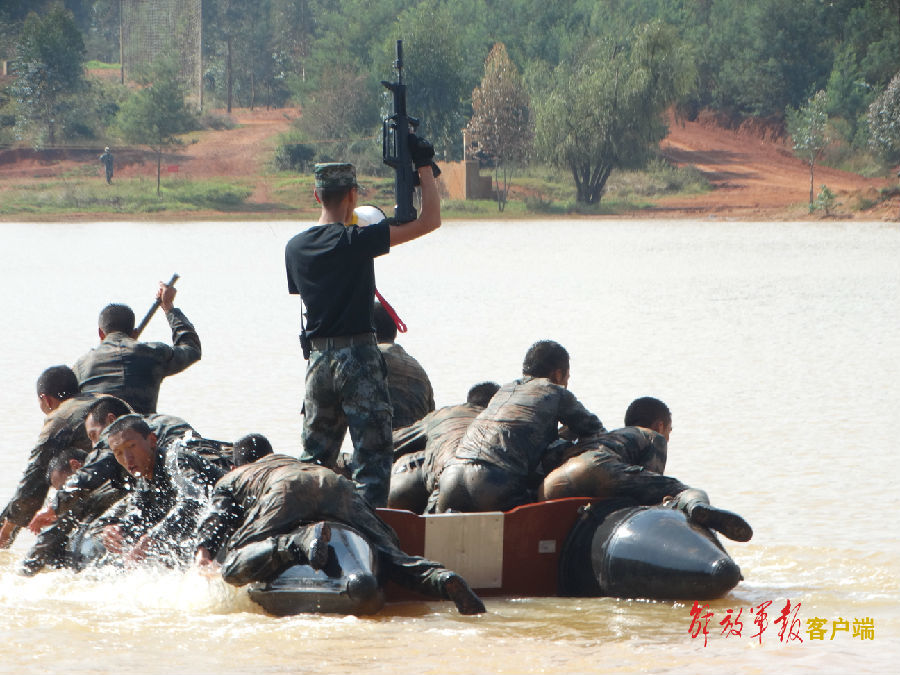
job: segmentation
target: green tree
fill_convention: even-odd
[[[479,156],[489,160],[494,166],[498,208],[502,212],[506,203],[509,186],[509,167],[525,159],[534,141],[529,99],[518,70],[510,59],[503,43],[496,43],[485,61],[484,77],[472,96],[473,115],[467,128],[467,142]]]
[[[157,154],[157,196],[160,192],[161,155],[164,150],[179,143],[178,135],[196,127],[196,120],[185,105],[184,94],[178,82],[177,65],[171,61],[156,63],[149,80],[142,89],[134,92],[124,103],[117,114],[115,123],[121,135],[127,142],[146,145]]]
[[[574,62],[562,64],[555,69],[549,89],[536,107],[535,145],[538,155],[556,167],[570,171],[576,186],[576,201],[593,205],[600,201],[606,183],[613,169],[642,166],[652,156],[667,131],[661,113],[693,81],[693,63],[672,32],[660,24],[638,27],[625,45],[605,40],[585,49],[581,58]]]
[[[65,112],[72,106],[72,96],[83,87],[84,81],[83,73],[84,43],[71,15],[61,3],[56,3],[42,16],[32,13],[26,17],[18,43],[13,66],[16,78],[12,89],[18,105],[17,126],[23,130],[33,125],[39,125],[46,131],[48,143],[53,146]]]
[[[825,92],[820,90],[813,97],[809,98],[806,104],[798,109],[788,108],[787,113],[787,128],[792,140],[794,152],[808,164],[810,171],[809,211],[814,211],[814,169],[816,163],[830,142],[827,126],[828,122],[827,107],[827,96]]]
[[[882,94],[877,97],[868,108],[867,119],[869,133],[869,146],[889,161],[897,161],[900,157],[900,72],[890,82]]]

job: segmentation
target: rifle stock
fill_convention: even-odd
[[[417,127],[419,122],[416,118],[410,117],[407,112],[406,86],[403,82],[403,63],[402,40],[398,40],[396,46],[396,59],[394,64],[397,74],[397,82],[382,81],[383,85],[393,93],[393,110],[391,115],[383,120],[383,162],[393,168],[395,173],[395,201],[394,218],[401,223],[413,221],[418,217],[413,202],[413,197],[416,176],[409,147],[409,133]]]

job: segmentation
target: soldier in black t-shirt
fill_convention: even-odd
[[[433,169],[434,150],[429,143],[410,134],[410,146],[422,189],[422,210],[417,220],[399,224],[390,219],[365,227],[349,225],[359,195],[355,169],[351,164],[316,164],[316,197],[322,208],[318,224],[293,237],[286,246],[285,258],[289,292],[301,295],[305,308],[305,333],[311,346],[307,369],[303,437],[304,450],[301,459],[333,468],[346,430],[350,428],[353,443],[352,476],[369,502],[379,508],[387,503],[392,456],[391,409],[383,359],[374,337],[373,300],[375,287],[374,258],[387,253],[390,248],[433,231],[440,226],[440,205]]]

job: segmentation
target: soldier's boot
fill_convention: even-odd
[[[331,535],[331,527],[329,523],[321,521],[311,525],[304,527],[298,532],[289,536],[286,547],[300,564],[307,564],[314,569],[319,570],[325,567],[329,559],[329,546]]]
[[[465,615],[471,615],[483,613],[487,610],[481,599],[475,594],[462,577],[453,572],[444,572],[440,579],[440,585],[443,593],[446,597],[454,602],[459,613]]]
[[[742,542],[748,541],[752,538],[753,532],[751,527],[739,514],[712,506],[705,491],[695,489],[688,489],[678,494],[672,506],[681,509],[693,523],[716,530],[731,540]]]

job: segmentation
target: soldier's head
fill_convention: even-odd
[[[357,204],[359,188],[357,180],[355,167],[348,163],[319,163],[314,166],[315,186],[315,197],[324,210],[335,213],[341,217],[341,221],[345,223],[351,223],[353,211]]]
[[[75,447],[68,447],[54,457],[50,460],[46,474],[47,480],[54,489],[59,490],[70,476],[83,466],[87,454],[85,451]]]
[[[133,413],[133,409],[122,400],[112,396],[105,396],[98,399],[89,406],[85,421],[85,430],[92,444],[96,445],[100,438],[104,429],[118,418]]]
[[[661,434],[668,442],[672,429],[672,415],[667,405],[660,400],[652,397],[641,397],[633,401],[627,408],[624,420],[625,426],[638,426],[653,430]]]
[[[374,318],[376,338],[378,343],[394,343],[397,333],[397,327],[393,319],[388,312],[380,302],[374,301]]]
[[[59,365],[50,367],[43,371],[37,380],[36,389],[40,408],[44,414],[48,414],[59,406],[61,402],[79,393],[79,387],[76,375],[69,366]]]
[[[548,378],[552,383],[566,387],[569,379],[569,354],[563,346],[553,340],[542,340],[531,345],[526,354],[523,364],[523,375],[539,378]]]
[[[111,333],[120,332],[124,333],[129,336],[133,333],[135,325],[135,317],[133,311],[128,306],[121,304],[109,304],[101,310],[98,321],[98,331],[101,340]]]
[[[494,394],[498,391],[500,387],[497,383],[486,381],[477,384],[471,387],[467,395],[467,403],[471,405],[483,408],[487,406]]]
[[[264,435],[256,433],[252,433],[245,436],[236,441],[233,448],[233,454],[232,459],[233,463],[236,467],[255,462],[255,461],[274,452],[270,443]]]
[[[131,475],[152,478],[157,454],[157,438],[141,415],[135,414],[130,414],[118,418],[108,428],[108,443],[118,463],[124,467]]]

